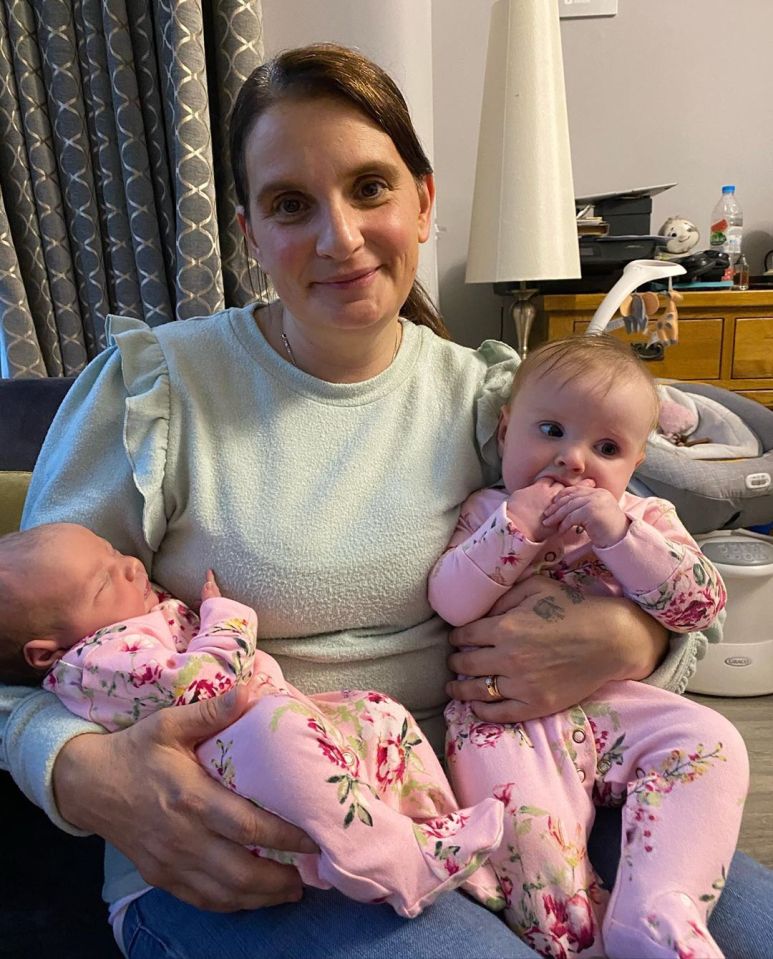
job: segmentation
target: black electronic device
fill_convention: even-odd
[[[589,273],[605,273],[622,268],[631,261],[641,259],[654,259],[659,249],[664,249],[669,238],[658,235],[635,235],[615,236],[609,235],[597,237],[580,237],[579,242],[580,261],[583,277]]]
[[[685,269],[686,273],[674,279],[674,285],[684,285],[688,283],[721,281],[729,265],[729,255],[721,251],[709,249],[685,256],[676,261]]]
[[[594,204],[594,214],[601,217],[609,226],[608,236],[613,237],[636,235],[649,235],[651,227],[651,216],[653,201],[651,196],[636,196],[634,197],[617,197],[599,201]]]
[[[676,183],[667,183],[654,186],[619,191],[590,194],[575,198],[575,205],[577,212],[592,209],[593,216],[600,219],[608,228],[608,237],[649,236],[651,232],[651,215],[653,204],[653,197],[673,187]]]

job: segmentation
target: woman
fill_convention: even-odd
[[[446,696],[477,701],[480,716],[501,722],[543,714],[583,699],[608,678],[649,676],[668,646],[661,627],[623,601],[604,599],[602,636],[593,599],[574,607],[553,584],[536,579],[509,594],[494,618],[454,631],[451,642],[466,649],[447,658],[447,629],[426,604],[426,576],[453,529],[460,504],[470,491],[496,479],[495,422],[515,361],[510,349],[490,342],[476,352],[452,345],[415,280],[419,244],[430,235],[433,177],[397,87],[376,65],[343,47],[319,46],[288,52],[255,71],[243,86],[232,116],[231,151],[243,234],[279,296],[278,301],[152,330],[135,321],[114,320],[111,347],[81,375],[42,452],[30,491],[24,526],[58,519],[84,523],[124,551],[141,556],[156,581],[190,602],[205,569],[215,568],[228,594],[259,609],[264,647],[279,660],[289,681],[307,691],[350,686],[380,688],[409,706],[438,749]],[[408,924],[382,906],[362,906],[329,893],[302,890],[295,870],[245,853],[244,842],[304,851],[309,839],[211,782],[190,756],[195,743],[236,719],[244,705],[239,696],[161,712],[123,732],[100,737],[39,692],[17,707],[5,733],[14,772],[63,828],[95,832],[109,840],[105,890],[128,956],[212,956],[269,956],[508,956],[533,955],[498,919],[459,894],[448,895]],[[658,670],[664,684],[678,688],[695,659],[695,636],[669,655]],[[504,700],[487,702],[485,675],[496,674]],[[473,678],[449,683],[449,668]]]

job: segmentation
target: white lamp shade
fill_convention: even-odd
[[[581,276],[575,210],[558,7],[557,0],[498,0],[492,6],[466,277],[467,282],[497,282],[576,278]]]

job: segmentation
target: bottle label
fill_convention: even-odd
[[[713,247],[723,247],[727,239],[728,223],[727,219],[723,218],[711,224],[710,231],[710,245]]]

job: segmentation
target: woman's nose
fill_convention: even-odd
[[[317,251],[320,256],[341,260],[349,258],[363,243],[359,222],[359,212],[344,202],[331,203],[324,211],[317,240]]]

